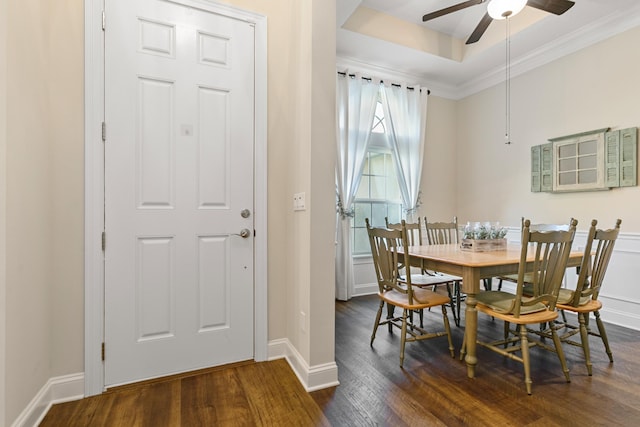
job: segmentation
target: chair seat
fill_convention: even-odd
[[[382,293],[378,293],[379,297],[388,303],[401,308],[411,310],[418,310],[442,305],[451,303],[448,296],[442,295],[427,289],[419,288],[413,288],[413,304],[409,304],[408,295],[394,290],[386,291]]]
[[[425,274],[412,274],[411,279],[412,285],[416,287],[432,287],[434,292],[440,293],[445,291],[438,291],[445,286],[438,286],[441,285],[446,285],[446,295],[449,297],[451,310],[455,325],[460,327],[460,312],[461,302],[464,298],[460,291],[461,277],[437,272],[430,272]],[[454,285],[452,291],[450,284]],[[420,320],[422,326],[422,313]]]
[[[411,274],[411,281],[414,286],[430,286],[449,283],[463,280],[460,277],[441,273],[434,273],[430,274]]]
[[[558,313],[556,311],[552,311],[545,308],[544,310],[530,313],[525,315],[521,314],[521,316],[516,318],[514,315],[494,310],[490,307],[480,303],[478,303],[476,307],[477,310],[491,316],[509,323],[520,325],[543,323],[550,322],[554,320],[558,317]]]
[[[586,303],[579,306],[575,307],[571,305],[558,303],[555,307],[559,310],[564,310],[571,311],[577,313],[588,313],[600,310],[602,307],[602,303],[598,300],[588,299]]]
[[[477,299],[478,303],[488,307],[497,312],[501,313],[508,314],[516,297],[514,294],[502,291],[486,291],[477,295]],[[540,302],[539,302],[529,306],[522,305],[520,311],[521,315],[525,315],[542,311],[547,310],[547,306]],[[526,302],[526,297],[522,299]]]
[[[558,305],[562,304],[565,305],[569,304],[572,300],[574,296],[574,291],[570,289],[565,288],[561,288],[559,291],[557,302]],[[523,288],[523,295],[529,296],[533,295],[533,284],[526,284]],[[581,306],[586,304],[592,299],[588,296],[581,298],[579,302],[580,307]]]
[[[559,292],[557,303],[559,305],[565,305],[569,304],[572,300],[574,296],[574,291],[566,288],[561,288]],[[592,299],[588,296],[580,297],[579,303],[580,307],[586,304]]]

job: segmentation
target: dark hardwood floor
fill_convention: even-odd
[[[571,373],[571,383],[566,383],[556,355],[539,347],[531,350],[533,394],[528,396],[525,390],[522,365],[483,348],[478,348],[478,365],[475,379],[467,379],[465,362],[450,358],[445,338],[407,344],[403,370],[399,366],[399,332],[389,334],[386,328],[379,328],[372,348],[369,344],[377,303],[377,296],[367,296],[336,303],[336,361],[338,365],[340,386],[311,393],[333,426],[509,426],[634,426],[640,424],[640,332],[608,324],[606,326],[615,362],[610,364],[599,337],[590,337],[593,377],[588,376],[580,348],[564,345],[565,352]],[[479,337],[501,337],[503,324],[479,313]],[[441,326],[441,315],[437,310],[425,314],[425,322],[433,322],[436,328]],[[451,326],[457,352],[462,341],[463,329]]]
[[[478,348],[478,365],[475,379],[467,379],[465,363],[449,356],[445,338],[407,344],[404,369],[399,368],[399,334],[381,327],[372,348],[369,342],[378,301],[376,296],[367,296],[336,303],[336,361],[338,365],[340,386],[307,394],[284,359],[269,362],[237,364],[119,388],[97,396],[53,406],[40,426],[350,426],[636,426],[640,415],[640,332],[606,324],[615,362],[610,364],[599,339],[591,336],[593,376],[588,377],[580,348],[565,346],[572,382],[566,383],[555,354],[538,348],[532,349],[533,396],[526,395],[521,364],[504,358],[483,348]],[[502,323],[479,314],[479,337],[502,335]],[[425,323],[441,328],[441,314],[437,311],[425,313]],[[451,324],[457,352],[460,346],[464,330]]]

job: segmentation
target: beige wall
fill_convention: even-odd
[[[428,99],[427,114],[427,125],[423,169],[421,180],[421,187],[422,191],[421,198],[422,203],[419,209],[419,215],[428,217],[429,221],[446,221],[458,214],[456,210],[456,194],[458,185],[457,168],[458,163],[457,159],[456,144],[458,128],[456,120],[457,102],[455,101],[430,95]]]
[[[48,101],[49,143],[51,147],[50,168],[51,206],[48,214],[52,222],[50,255],[52,260],[51,281],[51,335],[52,339],[51,372],[53,377],[83,371],[84,349],[84,290],[83,264],[84,260],[84,120],[83,78],[84,68],[83,48],[84,32],[83,0],[57,0],[49,3],[48,24],[48,47],[49,63],[47,71],[49,80]]]
[[[6,204],[1,205],[6,234],[1,237],[6,250],[2,280],[6,282],[6,307],[2,310],[6,323],[6,340],[1,347],[5,356],[3,386],[12,391],[4,396],[1,425],[9,425],[31,400],[49,378],[83,370],[83,144],[83,109],[82,90],[83,56],[82,0],[50,2],[42,0],[6,3],[6,24],[7,49],[1,53],[7,68],[2,80],[6,85],[6,111],[2,111],[2,119],[6,121],[6,170],[6,176]]]
[[[52,338],[49,327],[52,313],[50,279],[52,268],[51,251],[53,223],[50,216],[52,196],[48,109],[48,49],[47,18],[49,8],[43,0],[29,0],[24,2],[9,2],[7,10],[7,144],[6,267],[6,414],[2,424],[9,425],[33,397],[51,375],[50,362]]]
[[[336,30],[335,26],[336,8],[335,0],[314,0],[311,15],[311,41],[309,45],[311,53],[310,87],[311,91],[309,111],[311,115],[308,159],[309,167],[307,173],[310,177],[310,207],[308,228],[310,232],[309,240],[303,243],[305,247],[310,247],[309,268],[310,273],[307,317],[310,352],[307,360],[312,367],[335,361],[334,341],[335,331],[334,325],[335,315],[335,200],[336,120],[335,108],[336,104],[335,43]]]
[[[617,216],[623,219],[623,232],[640,232],[640,187],[614,189],[610,191],[556,194],[530,192],[530,147],[545,142],[550,138],[606,127],[617,129],[640,126],[638,103],[640,99],[640,87],[637,83],[640,72],[640,50],[636,47],[640,36],[640,28],[636,28],[515,78],[512,81],[511,145],[504,145],[504,85],[499,85],[459,101],[457,118],[457,169],[458,173],[457,210],[462,221],[475,220],[498,220],[504,224],[518,226],[521,216],[532,218],[535,222],[561,222],[575,216],[579,221],[578,229],[585,228],[592,218],[597,218],[602,226],[612,226]]]
[[[287,338],[310,365],[333,362],[334,240],[334,130],[335,112],[335,0],[318,0],[302,1],[296,0],[261,1],[255,0],[228,0],[230,4],[268,16],[268,137],[269,199],[268,203],[269,261],[269,340]],[[307,211],[294,213],[292,209],[293,193],[306,192]]]
[[[6,323],[7,319],[6,314],[6,229],[7,224],[6,217],[6,198],[7,176],[6,172],[7,126],[7,33],[7,0],[0,0],[0,423],[5,424],[7,419],[6,414]]]
[[[6,167],[0,180],[1,231],[7,232],[0,253],[7,269],[0,277],[0,294],[6,292],[6,312],[0,304],[0,370],[0,395],[6,413],[0,422],[8,426],[50,377],[83,371],[83,199],[82,0],[0,2],[0,13],[6,8],[7,25],[0,28],[0,45],[6,36],[6,53],[0,48],[0,96],[6,90],[6,113],[0,103],[0,126],[6,120],[6,134],[0,133],[0,167],[5,153]],[[583,225],[593,216],[608,224],[620,215],[625,232],[640,230],[638,187],[602,192],[555,195],[529,193],[529,147],[552,137],[608,126],[619,128],[638,125],[637,104],[640,88],[635,82],[640,72],[640,58],[634,42],[640,38],[640,28],[626,33],[512,80],[512,146],[503,145],[503,86],[497,86],[458,102],[432,97],[429,102],[429,125],[425,164],[422,215],[441,217],[457,213],[461,220],[490,219],[516,226],[522,214],[543,221],[560,221],[575,215]],[[288,338],[311,366],[333,361],[333,178],[335,65],[334,1],[260,0],[234,0],[230,3],[268,16],[269,300],[269,339]],[[306,191],[308,211],[295,214],[291,208],[292,193]],[[6,78],[1,69],[6,60]]]

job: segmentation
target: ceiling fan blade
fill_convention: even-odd
[[[479,4],[486,2],[488,0],[469,0],[440,10],[424,15],[422,19],[423,22],[454,12],[473,6]]]
[[[562,14],[572,7],[575,3],[574,1],[564,0],[528,0],[527,5],[553,14],[560,15]]]
[[[482,36],[490,24],[493,20],[487,12],[485,14],[476,27],[465,44],[471,44],[477,42]]]

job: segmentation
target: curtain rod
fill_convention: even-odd
[[[371,81],[372,79],[368,77],[360,77],[364,80]],[[401,85],[399,84],[392,83],[391,85],[395,87],[401,87]],[[347,76],[348,75],[344,72],[336,72],[339,74],[345,76]],[[357,76],[354,74],[348,74],[349,77],[354,78]],[[414,90],[414,88],[412,87],[407,87],[408,90]],[[430,91],[431,90],[427,89],[427,95],[430,95]],[[384,83],[383,79],[379,82]]]

